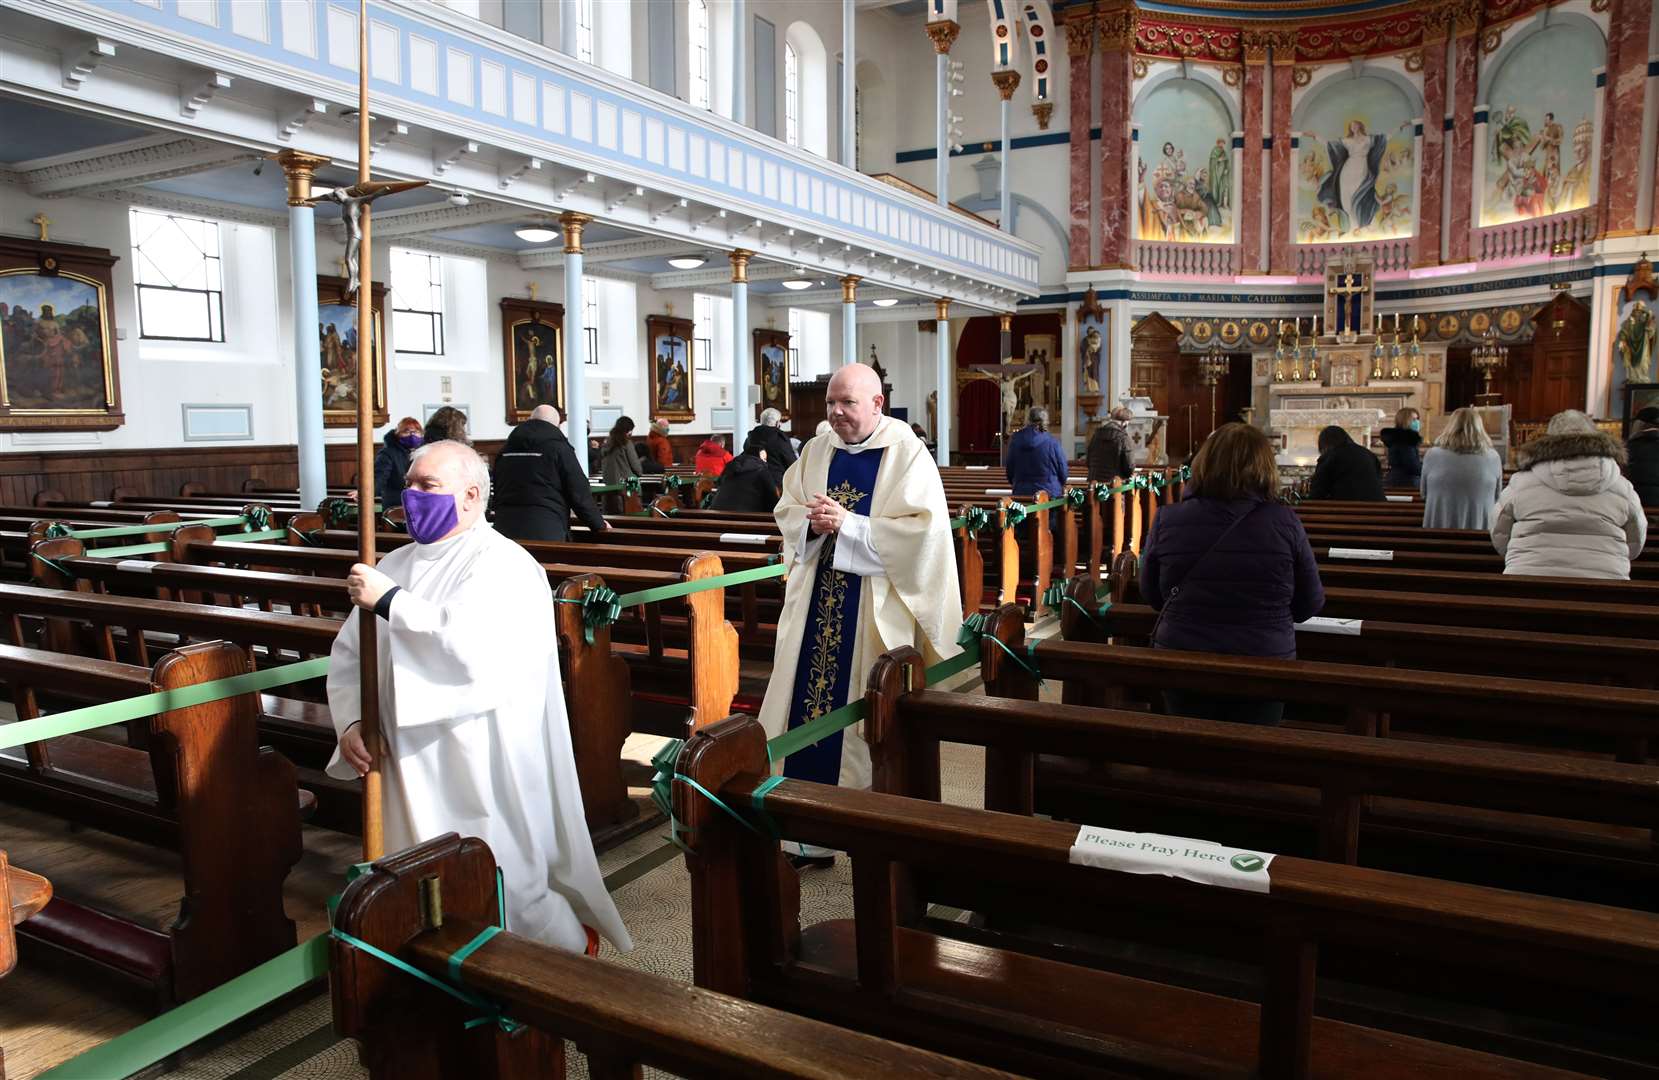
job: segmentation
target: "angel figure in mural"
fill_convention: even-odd
[[[1203,174],[1207,177],[1210,200],[1216,207],[1227,208],[1230,204],[1231,182],[1231,169],[1230,154],[1221,138],[1217,138],[1215,145],[1210,152],[1208,166]]]
[[[1636,384],[1653,382],[1655,374],[1654,360],[1656,328],[1652,311],[1644,301],[1636,301],[1617,333],[1616,348],[1625,367],[1626,382]]]
[[[1386,154],[1389,136],[1382,134],[1370,135],[1363,119],[1349,119],[1343,139],[1327,141],[1327,148],[1331,169],[1319,186],[1317,196],[1319,203],[1342,213],[1346,232],[1356,232],[1370,226],[1379,209],[1376,184]],[[1402,131],[1411,126],[1408,121],[1400,126]]]

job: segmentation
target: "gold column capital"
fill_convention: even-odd
[[[857,288],[862,279],[855,275],[848,275],[839,279],[842,287],[842,303],[847,304],[857,303]]]
[[[1021,76],[1018,70],[1003,70],[993,71],[990,76],[999,93],[1001,101],[1009,101],[1021,83]]]
[[[593,220],[592,216],[567,210],[558,217],[564,233],[565,240],[564,253],[569,254],[583,254],[582,235],[584,226]]]
[[[1005,333],[1011,332],[1013,316],[1012,313],[1003,313],[998,316],[1000,332]]]
[[[732,276],[730,280],[734,283],[748,283],[748,265],[754,253],[744,249],[735,249],[729,253],[728,257],[730,261]]]
[[[292,149],[286,149],[274,155],[274,159],[283,169],[287,185],[287,205],[292,206],[307,206],[312,204],[311,187],[316,170],[330,163],[330,159]]]
[[[954,42],[960,31],[960,25],[956,22],[948,20],[927,23],[925,32],[932,43],[937,54],[948,55]]]
[[[943,322],[948,320],[948,314],[951,300],[943,298],[939,298],[934,301],[936,308],[936,321]]]

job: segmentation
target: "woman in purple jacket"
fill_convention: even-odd
[[[1242,423],[1228,423],[1207,438],[1194,459],[1184,500],[1158,513],[1140,563],[1140,593],[1161,613],[1152,640],[1156,647],[1252,656],[1295,658],[1295,624],[1316,615],[1325,601],[1318,571],[1305,531],[1293,510],[1275,500],[1279,482],[1272,448],[1263,431]],[[1283,716],[1283,703],[1201,694],[1182,689],[1164,691],[1165,708],[1170,714],[1258,724],[1277,724]]]

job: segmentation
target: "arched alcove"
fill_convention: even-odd
[[[1488,110],[1486,145],[1476,150],[1486,155],[1479,223],[1488,226],[1582,209],[1594,200],[1591,178],[1595,144],[1595,71],[1605,64],[1605,44],[1599,28],[1588,18],[1557,16],[1536,22],[1515,36],[1488,67],[1481,100]]]
[[[1295,152],[1296,236],[1299,243],[1340,243],[1408,237],[1415,231],[1415,208],[1412,203],[1416,163],[1414,126],[1421,113],[1421,98],[1407,80],[1390,71],[1362,65],[1358,70],[1345,69],[1314,84],[1293,111],[1293,127],[1299,142]]]
[[[826,48],[813,27],[799,20],[787,27],[784,37],[786,50],[793,53],[795,107],[799,124],[797,146],[814,153],[827,156],[829,125],[829,78]],[[786,120],[779,128],[787,129],[790,88],[788,77],[791,68],[787,60],[782,68],[785,75],[783,82],[784,106],[780,113]]]
[[[1234,238],[1232,135],[1236,120],[1230,101],[1205,82],[1171,72],[1137,96],[1133,117],[1140,128],[1137,173],[1136,237],[1147,240],[1201,243],[1231,243]]]

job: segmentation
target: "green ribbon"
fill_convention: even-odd
[[[309,660],[208,682],[75,709],[49,716],[0,725],[0,750],[150,716],[171,710],[189,707],[324,676],[329,666],[329,657],[318,657]]]
[[[115,547],[94,549],[86,552],[87,556],[97,558],[118,558],[136,555],[152,554],[171,550],[172,544],[168,542],[154,542],[148,543]]]
[[[619,603],[622,609],[679,597],[711,589],[785,576],[785,568],[777,563],[735,572],[647,589],[620,596]]]
[[[1070,581],[1068,577],[1054,580],[1044,592],[1041,598],[1041,603],[1050,609],[1053,614],[1059,615]]]
[[[619,492],[625,490],[625,485],[619,484],[607,484],[590,486],[589,491],[593,494],[599,494]]]
[[[48,524],[44,532],[44,539],[72,538],[75,534],[66,523],[55,521]]]
[[[676,474],[669,474],[665,477],[664,484],[665,488],[671,490],[676,490],[686,483],[682,477]]]
[[[948,524],[952,530],[961,528],[965,529],[969,538],[975,538],[988,527],[990,520],[989,512],[985,508],[976,506],[969,506],[962,516],[951,519]]]
[[[1001,520],[1001,526],[1004,530],[1017,527],[1025,521],[1032,508],[1016,502],[1011,502],[1003,508],[1003,512]]]
[[[390,954],[339,929],[331,929],[328,936],[352,948],[365,953],[447,994],[480,1011],[483,1015],[467,1022],[464,1026],[470,1030],[483,1024],[494,1023],[510,1034],[522,1026],[504,1015],[500,1007],[479,995],[434,977]],[[499,928],[491,926],[490,930],[499,932]]]
[[[319,537],[320,530],[314,530],[310,532],[305,532],[298,529],[290,522],[287,528],[289,533],[299,537],[306,544],[312,546],[318,546],[320,542]]]
[[[628,476],[623,483],[622,488],[625,494],[638,495],[641,491],[641,484],[640,477],[636,476]]]
[[[71,580],[78,580],[78,576],[60,563],[37,552],[30,552],[31,558],[35,559]]]
[[[979,640],[985,633],[985,629],[989,621],[989,615],[984,612],[974,612],[967,617],[960,628],[957,639],[957,644],[965,648],[969,647]]]
[[[1039,671],[1035,665],[1034,651],[1038,643],[1034,641],[1028,643],[1027,654],[1030,660],[1023,658],[994,635],[986,634],[980,640],[993,642],[1000,649],[1014,662],[1026,671],[1037,683],[1040,688],[1044,685],[1044,681]]]
[[[1080,510],[1086,506],[1089,493],[1087,489],[1080,487],[1074,487],[1067,490],[1062,500],[1073,508]]]
[[[595,634],[598,629],[614,624],[620,617],[622,609],[617,593],[606,585],[586,589],[581,599],[584,642],[590,646],[594,644]]]
[[[1061,508],[1070,504],[1070,498],[1063,496],[1058,498],[1035,504],[1025,508],[1032,513]]]
[[[160,533],[170,533],[187,526],[229,527],[247,524],[248,519],[242,516],[223,517],[125,526],[102,527],[82,530],[72,530],[61,523],[53,523],[47,530],[47,539],[67,537],[83,540]]]
[[[699,505],[699,509],[711,509],[714,501],[715,490],[711,488],[703,497]]]
[[[268,531],[270,526],[271,514],[270,509],[262,505],[249,506],[249,511],[245,518],[244,532],[248,533]]]
[[[668,511],[664,511],[659,507],[654,504],[650,506],[650,511],[660,516],[665,519],[672,517],[677,512],[677,508],[672,508]]]

